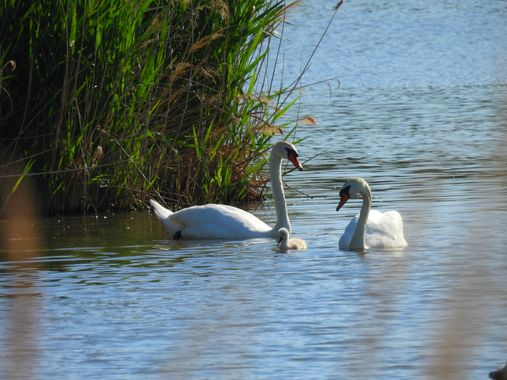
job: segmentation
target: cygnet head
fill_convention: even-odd
[[[290,161],[299,171],[303,170],[303,165],[299,162],[298,157],[299,155],[294,145],[286,141],[279,141],[273,146],[271,155],[277,157],[281,159],[286,159]]]
[[[335,211],[339,211],[343,206],[349,199],[360,199],[371,196],[371,191],[369,186],[367,182],[363,178],[358,177],[347,180],[343,185],[339,193],[340,197],[340,201]]]
[[[289,232],[286,228],[281,228],[278,230],[277,239],[278,243],[280,243],[283,241],[287,241],[289,237],[290,233]]]

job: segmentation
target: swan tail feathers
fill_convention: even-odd
[[[171,237],[176,240],[182,238],[182,232],[183,226],[170,218],[174,213],[170,210],[164,207],[154,200],[150,199],[149,201],[156,215],[161,221],[166,229],[169,233]]]
[[[153,199],[150,199],[149,201],[155,213],[159,219],[165,219],[169,217],[169,216],[174,213],[168,209],[165,208]]]

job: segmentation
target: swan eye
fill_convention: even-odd
[[[302,165],[297,158],[299,156],[297,152],[294,150],[289,148],[285,148],[287,152],[287,158],[299,171],[303,170],[303,166]]]
[[[294,150],[289,148],[285,148],[285,149],[287,152],[287,157],[289,160],[291,156],[296,158],[300,155]]]
[[[349,195],[350,188],[350,184],[349,186],[347,186],[341,189],[339,194],[341,198],[342,195]]]

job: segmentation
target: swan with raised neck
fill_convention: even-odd
[[[269,169],[271,185],[275,204],[276,220],[275,227],[271,227],[253,215],[239,208],[227,205],[217,204],[210,204],[198,206],[193,206],[174,212],[161,206],[158,202],[150,199],[150,204],[170,235],[173,239],[188,238],[249,239],[247,238],[270,237],[275,238],[280,228],[287,228],[290,232],[291,228],[282,184],[281,173],[282,160],[287,159],[299,170],[304,169],[298,159],[298,153],[294,145],[286,141],[280,141],[273,146],[269,160]]]

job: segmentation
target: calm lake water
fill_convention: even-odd
[[[147,212],[111,216],[54,218],[39,220],[43,238],[35,242],[41,248],[24,261],[7,261],[4,251],[0,255],[0,379],[287,379],[487,379],[488,372],[507,360],[507,65],[507,2],[498,0],[476,1],[357,0],[346,2],[336,16],[302,83],[338,78],[303,90],[299,104],[289,116],[313,115],[318,126],[300,126],[296,135],[307,139],[298,147],[302,160],[309,159],[303,172],[292,172],[284,178],[290,186],[308,195],[288,190],[287,197],[294,234],[307,240],[309,250],[284,254],[274,252],[274,241],[170,241],[155,216]],[[398,209],[405,221],[406,250],[370,250],[366,255],[338,250],[338,239],[351,217],[357,213],[361,203],[352,201],[336,214],[337,188],[349,175],[366,177],[373,190],[373,207],[380,210]],[[292,10],[284,34],[282,57],[287,83],[298,75],[332,15],[333,1],[311,0]],[[269,200],[251,211],[271,224],[274,219],[273,203]]]

